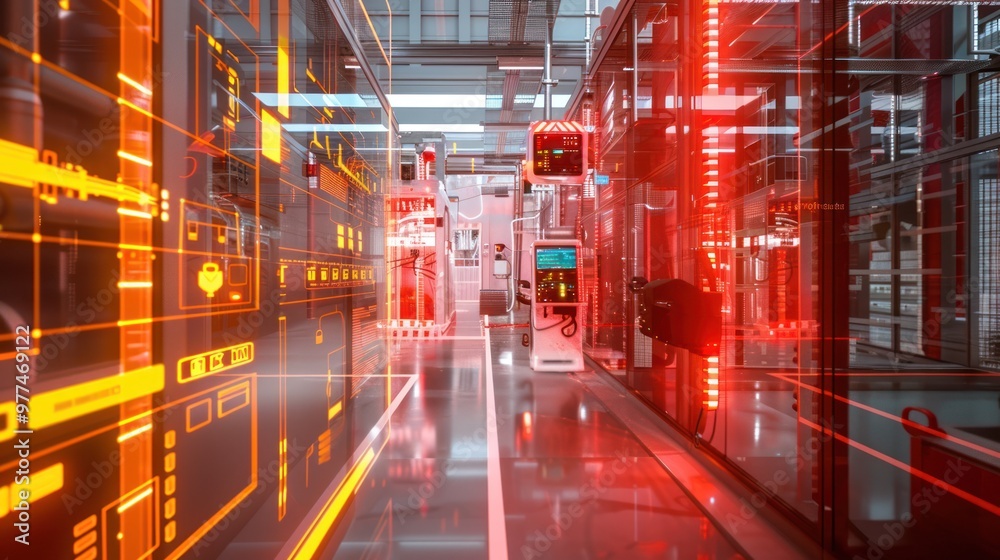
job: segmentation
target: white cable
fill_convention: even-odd
[[[483,199],[482,188],[478,183],[474,185],[477,189],[479,191],[480,209],[479,213],[474,216],[467,216],[460,211],[458,212],[459,216],[467,220],[474,220],[479,218],[483,214],[484,210],[484,203]]]
[[[542,211],[537,211],[534,216],[529,216],[513,219],[510,225],[511,239],[511,246],[512,260],[521,258],[521,256],[517,254],[518,248],[515,244],[514,229],[514,223],[517,222],[527,220],[537,219],[541,212]],[[515,282],[512,286],[512,292],[511,294],[513,298],[507,310],[508,314],[512,311],[516,300],[516,291],[518,287]],[[511,276],[513,279],[513,268],[515,263],[511,261],[512,272]]]

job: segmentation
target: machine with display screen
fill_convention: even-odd
[[[539,240],[532,243],[531,250],[534,286],[531,302],[530,366],[536,371],[579,371],[583,369],[582,339],[582,328],[579,322],[583,318],[578,269],[580,246],[578,241],[554,240]]]
[[[583,182],[588,172],[587,152],[588,148],[588,134],[580,124],[572,121],[541,121],[534,124],[529,131],[528,150],[528,164],[526,168],[526,179],[533,184],[578,184]]]

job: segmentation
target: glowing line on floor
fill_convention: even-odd
[[[913,377],[965,377],[969,378],[990,377],[1000,377],[1000,373],[982,372],[959,373],[953,372],[873,372],[843,372],[839,371],[835,374],[841,377],[904,377],[908,378]],[[831,375],[828,373],[810,373],[804,372],[794,373],[790,372],[784,375],[792,375],[800,377],[816,377],[822,375]]]
[[[487,406],[487,467],[488,503],[488,546],[490,559],[508,559],[508,552],[505,515],[499,455],[496,403],[494,388],[491,345],[489,331],[485,331],[485,367]],[[487,324],[489,317],[484,317]]]
[[[828,397],[832,397],[836,400],[865,411],[898,423],[904,426],[908,426],[920,429],[928,429],[925,425],[901,417],[840,395],[834,395],[829,391],[823,390],[794,379],[785,374],[771,373],[773,377],[786,381],[806,390]],[[946,433],[942,433],[938,436],[942,439],[996,458],[1000,458],[1000,452],[954,436]]]
[[[297,560],[310,559],[315,557],[322,548],[328,534],[338,522],[343,509],[360,484],[364,479],[372,462],[376,459],[376,454],[373,448],[368,448],[358,462],[354,464],[346,479],[339,485],[331,500],[325,504],[323,511],[312,523],[306,536],[299,544],[290,558]]]
[[[470,340],[481,341],[485,339],[481,336],[475,336],[469,335],[467,336],[458,335],[454,336],[446,336],[423,338],[410,338],[410,340],[416,340],[420,342],[449,341],[461,341]],[[406,340],[406,338],[400,338],[396,337],[394,341]]]
[[[366,478],[371,466],[384,448],[389,439],[385,438],[375,451],[376,442],[386,431],[392,417],[402,401],[409,393],[417,379],[417,375],[411,375],[395,398],[363,440],[338,474],[312,507],[304,519],[287,540],[277,558],[313,558],[326,546],[329,535],[343,520],[339,517],[340,509],[359,484]],[[350,492],[342,492],[346,485],[352,488]]]
[[[834,431],[799,416],[799,422],[828,437],[832,437],[838,440],[885,462],[911,475],[919,478],[943,490],[969,502],[996,516],[1000,516],[1000,507],[982,498],[948,483],[922,470],[915,468],[910,465]]]

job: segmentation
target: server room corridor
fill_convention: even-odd
[[[0,497],[0,560],[798,560],[922,560],[995,558],[1000,550],[1000,0],[0,0]]]
[[[527,332],[527,314],[521,310],[506,317],[480,316],[472,302],[459,302],[454,330],[437,340],[394,340],[388,370],[393,377],[407,380],[376,429],[387,433],[357,483],[353,501],[341,512],[337,525],[316,557],[343,559],[372,558],[440,559],[499,558],[596,558],[613,559],[694,558],[707,559],[772,558],[810,558],[819,551],[793,544],[772,527],[758,521],[744,527],[739,540],[717,527],[725,512],[739,507],[734,495],[705,470],[683,458],[683,444],[664,437],[650,417],[625,425],[619,415],[636,413],[640,404],[591,370],[575,373],[533,373],[520,337]],[[224,559],[293,556],[298,535],[282,542],[264,522],[250,525],[222,555]],[[322,518],[321,507],[307,516]]]

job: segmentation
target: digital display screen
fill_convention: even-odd
[[[567,269],[576,269],[576,249],[573,247],[549,247],[536,249],[536,270],[542,270]]]
[[[584,173],[583,142],[583,133],[547,132],[545,133],[536,133],[533,138],[533,172],[539,176],[576,176]]]

